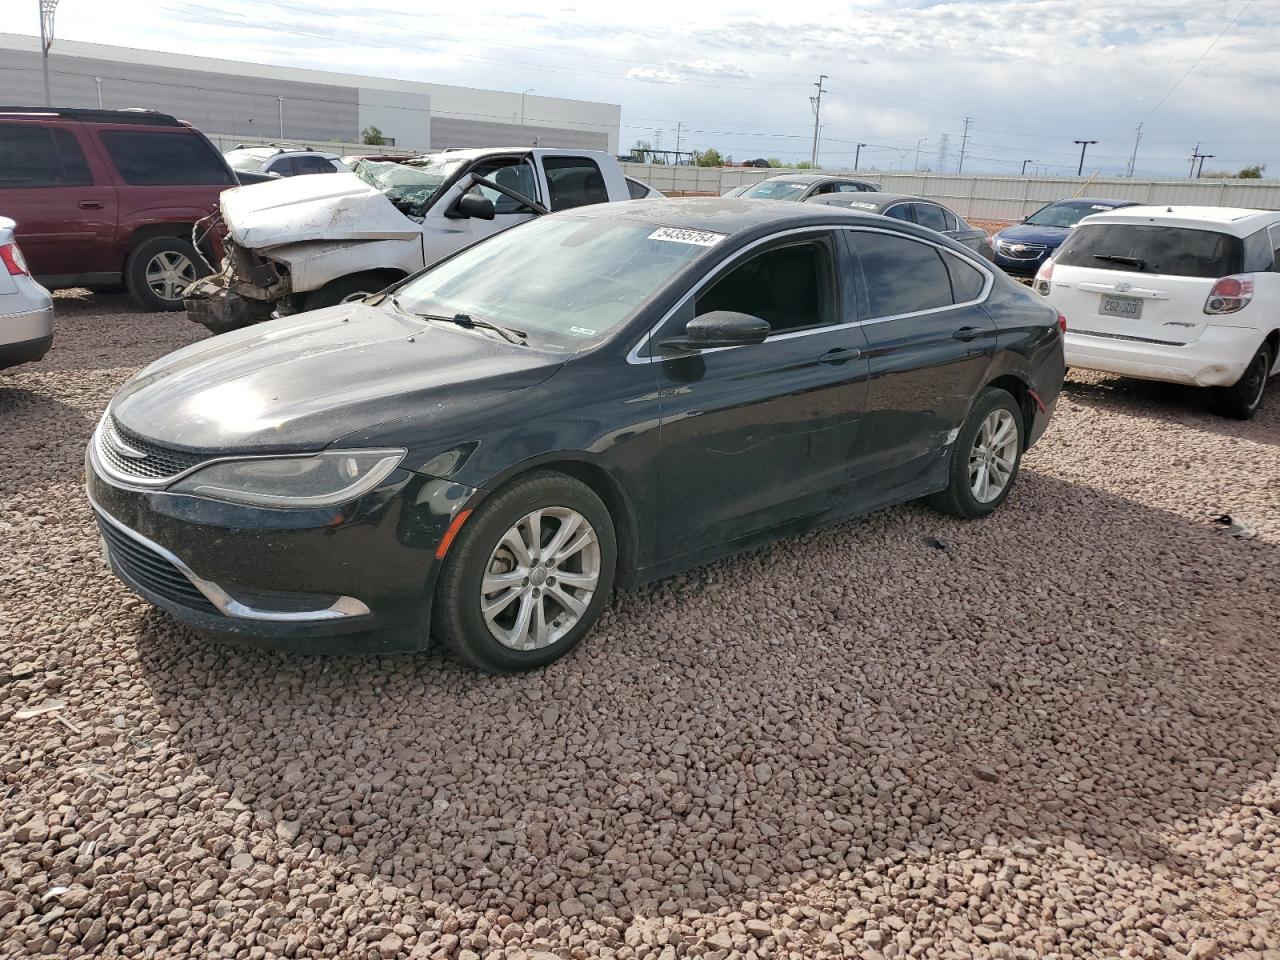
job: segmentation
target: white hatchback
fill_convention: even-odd
[[[1067,318],[1066,365],[1135,377],[1216,388],[1218,407],[1226,416],[1250,418],[1261,404],[1269,378],[1280,366],[1280,212],[1230,208],[1130,206],[1084,218],[1037,275],[1034,285]]]

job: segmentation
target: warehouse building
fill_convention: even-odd
[[[175,115],[218,139],[273,140],[296,142],[359,142],[361,132],[372,125],[398,147],[419,150],[455,147],[529,144],[619,151],[620,105],[464,87],[222,60],[58,39],[49,55],[50,81],[53,105],[114,108],[143,107]],[[39,38],[0,32],[0,102],[13,105],[42,105],[44,97]]]

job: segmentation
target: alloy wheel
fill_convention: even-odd
[[[581,513],[566,507],[548,507],[530,511],[507,530],[490,555],[481,584],[479,601],[483,618],[492,636],[506,648],[525,651],[542,649],[559,641],[575,627],[588,609],[599,583],[601,571],[601,550],[596,532]]]
[[[167,301],[175,301],[181,299],[182,292],[197,279],[195,268],[191,260],[182,253],[170,250],[158,253],[148,261],[145,272],[145,280],[148,287],[157,297]]]
[[[1012,477],[1017,460],[1017,451],[1020,438],[1015,418],[1010,411],[1002,408],[992,411],[984,420],[976,436],[969,457],[969,480],[972,493],[979,502],[989,503],[995,500],[1004,492]]]

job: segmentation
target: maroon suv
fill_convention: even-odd
[[[149,111],[0,107],[0,214],[17,221],[16,235],[34,276],[48,288],[85,287],[102,291],[124,285],[139,304],[151,310],[179,310],[184,286],[211,271],[205,262],[216,262],[220,249],[202,244],[203,259],[190,243],[194,223],[216,210],[219,193],[239,182],[215,147],[195,128],[170,116]]]

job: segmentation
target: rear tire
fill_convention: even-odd
[[[588,486],[573,478],[553,471],[538,471],[516,480],[488,498],[464,524],[449,553],[436,593],[432,619],[433,631],[467,664],[494,673],[517,673],[542,667],[566,655],[590,632],[611,596],[617,559],[617,545],[613,521],[605,504]]]
[[[135,301],[148,311],[175,311],[183,309],[182,292],[192,283],[204,274],[203,263],[190,243],[178,237],[161,236],[144,240],[131,250],[126,262],[125,281],[128,291]]]
[[[1014,397],[1002,388],[988,387],[978,395],[953,447],[949,469],[949,485],[945,490],[931,496],[927,502],[940,511],[967,519],[989,516],[1008,496],[1016,481],[1024,445],[1025,424],[1022,411]]]
[[[1264,341],[1237,383],[1230,387],[1220,388],[1216,391],[1215,405],[1219,413],[1230,418],[1244,420],[1251,419],[1259,409],[1263,401],[1274,361],[1270,346]]]
[[[364,273],[339,278],[329,282],[319,289],[306,295],[303,306],[304,311],[311,311],[349,302],[357,302],[382,290],[395,281],[387,279],[385,275],[370,273]]]

